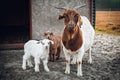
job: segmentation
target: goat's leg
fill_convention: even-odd
[[[48,72],[50,71],[47,65],[48,61],[46,58],[45,60],[43,60],[44,69],[47,73]]]
[[[34,70],[35,68],[35,72],[39,72],[39,67],[40,61],[38,57],[36,57],[34,58],[35,66]]]
[[[54,63],[55,59],[55,54],[52,54],[53,58],[52,62],[53,61]]]
[[[70,74],[70,55],[67,53],[65,53],[66,63],[66,68],[65,72],[66,74]]]
[[[77,74],[78,78],[80,76],[82,76],[82,61],[78,61],[77,64],[78,65],[77,68]]]
[[[24,55],[23,57],[23,61],[22,66],[23,70],[26,70],[26,64],[28,57],[29,56]]]
[[[82,60],[84,53],[84,49],[80,50],[80,52],[78,53],[77,62],[77,74],[78,78],[80,76],[82,76]]]
[[[33,67],[32,62],[30,57],[27,61],[27,63],[29,67]]]
[[[77,58],[76,56],[78,55],[76,54],[75,53],[72,57],[71,65],[72,64],[76,64]]]
[[[52,54],[53,54],[53,63],[56,59],[56,57],[57,51],[56,48]]]
[[[89,48],[88,57],[88,63],[90,63],[91,65],[92,61],[91,52],[91,47]]]
[[[59,60],[61,51],[61,50],[60,46],[58,49],[57,47],[57,60]]]
[[[50,51],[49,56],[49,61],[52,61],[52,55]]]

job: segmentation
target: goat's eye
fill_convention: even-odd
[[[68,18],[68,15],[65,15],[65,18]]]
[[[78,21],[78,15],[75,15],[74,18],[75,23],[79,22]]]
[[[44,45],[44,44],[41,40],[41,44]]]
[[[50,42],[47,43],[50,44]]]
[[[53,33],[50,33],[50,35],[53,35]]]
[[[65,15],[65,21],[68,22],[69,20],[69,19],[68,15]]]
[[[44,37],[45,36],[48,34],[44,33]]]

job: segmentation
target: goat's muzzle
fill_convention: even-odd
[[[74,29],[74,24],[69,24],[69,29],[72,30]]]
[[[48,49],[48,46],[45,46],[45,49]]]
[[[48,36],[48,39],[50,39],[50,36]]]
[[[47,38],[50,39],[50,35],[47,35]]]
[[[69,24],[69,30],[70,34],[72,32],[74,32],[74,24]]]

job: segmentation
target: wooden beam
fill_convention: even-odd
[[[29,0],[29,23],[30,33],[29,37],[30,35],[30,39],[32,39],[32,0]]]
[[[0,44],[0,50],[13,49],[23,49],[24,45],[24,43],[17,43],[15,44]]]

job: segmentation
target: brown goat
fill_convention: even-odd
[[[66,27],[65,27],[62,35],[62,39],[63,45],[64,45],[66,49],[68,49],[72,51],[76,51],[77,50],[81,47],[83,42],[82,37],[82,33],[80,28],[79,30],[79,26],[82,25],[82,21],[78,12],[72,9],[68,9],[70,10],[66,10],[63,14],[59,15],[59,19],[65,18],[64,22],[65,22]]]
[[[61,40],[61,36],[57,35],[58,36],[53,35],[53,33],[48,31],[44,33],[44,36],[50,40],[51,40],[55,43],[53,44],[51,44],[50,47],[50,51],[49,55],[50,57],[50,61],[54,61],[53,62],[57,59],[57,60],[60,58],[60,54],[62,49]],[[56,59],[56,57],[57,57],[57,58]]]
[[[81,16],[75,9],[66,9],[63,13],[59,15],[59,19],[64,19],[65,26],[63,31],[62,34],[62,41],[63,51],[65,55],[66,61],[66,68],[65,72],[66,74],[70,74],[70,59],[72,54],[73,58],[71,62],[71,64],[76,64],[77,61],[77,76],[82,76],[82,59],[85,52],[85,51],[89,50],[89,58],[88,62],[91,63],[92,63],[91,52],[91,47],[93,43],[94,35],[95,33],[93,28],[89,21],[85,16]]]

